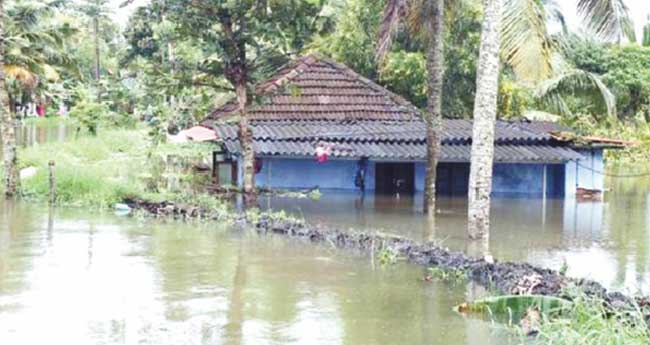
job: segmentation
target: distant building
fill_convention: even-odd
[[[424,190],[426,148],[425,125],[418,110],[404,99],[338,63],[310,55],[295,61],[279,71],[273,78],[257,86],[255,96],[257,101],[247,109],[253,134],[253,145],[257,163],[256,183],[260,187],[291,189],[306,189],[310,188],[354,190],[363,187],[366,191],[381,193],[412,193]],[[513,122],[497,121],[493,193],[498,194],[562,197],[575,194],[578,188],[603,190],[603,149],[620,146],[622,142],[594,139],[577,144],[561,134],[571,130],[550,122],[519,121]],[[437,191],[446,195],[466,195],[468,187],[472,129],[472,120],[446,119],[443,123],[443,135],[437,175]],[[236,119],[236,101],[232,100],[214,111],[201,125],[214,129],[228,152],[233,155],[236,167],[224,171],[233,171],[233,180],[242,182],[241,155]]]

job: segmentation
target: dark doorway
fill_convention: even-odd
[[[415,163],[376,163],[375,186],[377,194],[413,194],[415,189],[415,181],[414,177],[415,173]]]
[[[468,163],[438,163],[437,168],[436,191],[438,195],[452,196],[467,195],[468,189],[470,166]]]

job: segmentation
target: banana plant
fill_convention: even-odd
[[[511,324],[518,323],[527,316],[530,310],[534,310],[548,317],[554,317],[570,310],[572,306],[572,302],[568,300],[552,296],[534,295],[506,295],[502,296],[491,297],[461,304],[454,308],[460,314],[473,315],[483,318]]]

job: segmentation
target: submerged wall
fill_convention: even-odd
[[[556,197],[565,195],[565,183],[564,178],[565,164],[494,164],[493,192],[496,194],[519,195],[535,195],[542,196],[545,190],[547,196]]]
[[[319,163],[314,159],[261,158],[262,164],[261,170],[256,176],[256,184],[261,187],[288,189],[305,189],[317,187],[324,189],[353,190],[357,189],[354,184],[357,167],[357,160],[331,160],[325,163]],[[564,179],[569,169],[563,164],[496,164],[494,170],[493,193],[499,195],[543,195],[544,186],[546,186],[547,196],[561,196],[565,194],[565,188],[570,184]],[[448,195],[466,195],[469,176],[469,163],[440,163],[438,167],[437,186],[439,194]],[[425,164],[418,161],[415,165],[415,190],[419,192],[424,191]],[[368,165],[366,180],[366,189],[372,192],[375,188],[375,162],[371,161]],[[544,175],[546,175],[546,184],[544,184]]]
[[[256,175],[256,184],[261,187],[282,188],[298,188],[303,189],[317,187],[324,189],[355,189],[354,181],[357,168],[357,161],[349,160],[331,160],[325,163],[319,163],[314,159],[295,159],[273,158],[262,158],[262,170]],[[374,164],[369,164],[366,179],[366,186],[368,190],[374,190]]]
[[[586,158],[579,161],[572,161],[567,163],[565,171],[566,176],[565,189],[567,191],[566,195],[574,195],[577,188],[604,190],[604,177],[603,173],[605,169],[603,155],[603,150],[599,149],[595,150],[584,150],[579,152]]]

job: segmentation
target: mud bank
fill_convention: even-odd
[[[554,270],[541,268],[525,263],[504,262],[483,258],[470,257],[461,252],[456,252],[427,243],[420,243],[397,236],[356,232],[306,224],[300,221],[274,217],[269,214],[263,214],[254,220],[247,218],[243,215],[232,215],[230,219],[243,228],[253,228],[258,234],[273,234],[286,236],[314,243],[328,243],[338,248],[356,250],[366,253],[373,253],[381,249],[387,249],[410,262],[427,267],[434,267],[447,271],[462,271],[471,281],[500,294],[535,294],[568,298],[566,287],[576,287],[583,291],[586,295],[604,300],[610,308],[617,309],[632,308],[635,304],[650,312],[650,299],[646,297],[630,297],[618,292],[610,292],[597,282],[589,280],[566,277]],[[139,201],[128,201],[132,207],[156,216],[172,216],[176,218],[190,218],[199,217],[215,219],[221,218],[201,208],[168,202],[158,203]]]
[[[410,262],[428,267],[436,267],[443,270],[465,272],[469,280],[502,294],[534,294],[570,298],[566,293],[566,287],[575,286],[590,296],[601,298],[612,307],[617,309],[631,306],[635,302],[645,308],[650,308],[650,301],[646,297],[633,299],[618,292],[609,292],[601,285],[595,281],[566,277],[553,270],[541,268],[525,263],[502,262],[480,258],[470,257],[461,252],[456,252],[430,244],[424,244],[395,236],[353,232],[308,225],[288,220],[278,220],[264,215],[254,226],[257,232],[263,234],[271,233],[308,240],[312,242],[330,243],[339,248],[355,249],[366,252],[371,252],[380,248],[388,248]]]

